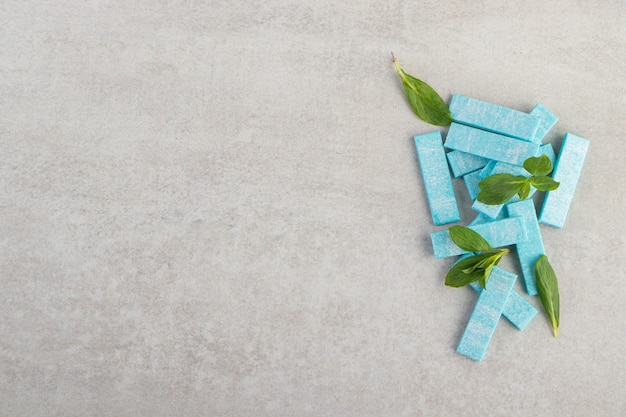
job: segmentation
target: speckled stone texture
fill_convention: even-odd
[[[299,0],[196,1],[114,0],[54,1],[2,0],[0,8],[0,416],[57,417],[112,416],[341,417],[624,416],[626,287],[619,255],[626,252],[623,210],[626,206],[625,121],[626,3],[622,1],[373,1]],[[442,284],[453,259],[434,259],[428,234],[439,229],[431,223],[412,136],[434,130],[412,114],[390,59],[392,50],[406,70],[432,85],[448,103],[453,92],[528,112],[539,102],[560,118],[543,142],[553,143],[557,153],[566,130],[592,140],[563,230],[541,225],[544,244],[560,282],[562,327],[556,340],[542,311],[522,332],[502,319],[480,364],[454,352],[478,296],[471,288],[451,289]],[[463,225],[476,217],[461,178],[455,184]],[[521,276],[512,254],[500,266]],[[538,298],[526,297],[538,309]]]

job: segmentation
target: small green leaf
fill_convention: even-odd
[[[480,269],[468,274],[463,273],[462,271],[454,267],[453,266],[446,276],[445,285],[456,288],[462,287],[469,284],[469,283],[477,281],[484,275],[484,271]]]
[[[528,171],[531,175],[536,176],[543,176],[549,174],[553,168],[552,163],[546,155],[542,155],[538,157],[531,157],[525,160],[523,165],[526,171]]]
[[[530,187],[531,187],[529,182],[523,183],[519,190],[518,193],[519,198],[522,200],[526,199],[529,196],[530,192]]]
[[[546,255],[542,255],[538,260],[535,267],[537,290],[542,304],[548,316],[554,333],[554,337],[558,337],[559,319],[559,312],[560,304],[557,279],[553,269],[549,263]]]
[[[517,194],[522,186],[529,181],[529,178],[522,176],[516,176],[504,173],[492,175],[480,181],[478,185],[480,189],[477,199],[481,202],[488,205],[497,205],[505,203],[516,194]]]
[[[479,252],[492,249],[491,245],[479,234],[468,227],[460,226],[453,226],[449,228],[450,235],[455,244],[465,251],[472,252]]]
[[[461,260],[456,263],[447,274],[445,284],[452,287],[461,287],[477,280],[484,288],[494,266],[498,264],[503,256],[509,253],[509,249],[505,248],[493,249]]]
[[[451,124],[453,120],[449,109],[444,101],[434,89],[424,82],[406,73],[403,68],[399,65],[396,58],[392,54],[394,66],[401,79],[407,98],[412,109],[417,116],[424,121],[431,124],[441,126],[446,126]]]
[[[445,285],[453,287],[461,287],[478,280],[484,275],[484,269],[476,268],[476,264],[480,262],[490,255],[478,254],[461,260],[454,264],[453,266],[447,274],[445,280]]]
[[[549,191],[557,189],[559,187],[560,183],[547,176],[535,176],[530,179],[532,184],[538,191]]]

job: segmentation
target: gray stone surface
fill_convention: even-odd
[[[258,1],[1,1],[0,8],[0,416],[624,416],[626,376],[626,281],[624,277],[625,229],[626,3],[621,1],[502,2],[280,0]],[[473,290],[446,288],[442,280],[452,261],[434,259],[428,234],[433,230],[411,136],[435,129],[417,120],[408,107],[389,56],[393,50],[407,71],[428,81],[447,101],[454,92],[529,112],[540,101],[561,119],[548,138],[558,149],[565,130],[592,140],[565,229],[542,228],[546,249],[560,280],[562,321],[559,339],[552,338],[547,319],[540,314],[522,333],[502,319],[482,364],[454,352],[477,297]],[[464,225],[473,219],[463,184],[457,183]],[[501,265],[519,274],[513,257]]]

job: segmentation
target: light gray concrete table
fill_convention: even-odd
[[[7,416],[622,416],[626,415],[625,253],[626,3],[622,1],[503,2],[387,1],[67,1],[41,2],[5,0],[0,5],[0,415]],[[561,283],[561,326],[559,339],[552,338],[547,318],[540,314],[522,333],[502,319],[481,364],[454,353],[477,296],[472,290],[446,288],[442,282],[452,260],[435,260],[427,236],[433,230],[411,136],[437,129],[418,120],[408,108],[389,56],[393,50],[406,70],[430,83],[447,101],[455,92],[528,112],[539,101],[561,118],[548,138],[557,150],[566,130],[592,141],[565,229],[542,228],[545,246]],[[471,220],[470,199],[458,188],[464,225]],[[512,257],[501,265],[519,274]]]

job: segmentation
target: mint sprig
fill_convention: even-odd
[[[396,70],[401,79],[406,95],[408,101],[415,114],[422,120],[433,125],[444,126],[450,125],[453,120],[449,109],[443,100],[435,90],[423,81],[405,72],[403,68],[399,65],[395,56],[392,52],[392,59]]]
[[[538,260],[535,267],[535,271],[538,295],[549,319],[553,330],[554,337],[558,337],[559,319],[560,299],[558,289],[558,282],[554,271],[550,264],[546,255],[542,255]]]
[[[525,199],[529,196],[531,185],[540,191],[548,191],[555,190],[561,184],[548,176],[552,171],[553,168],[552,163],[546,155],[541,156],[528,158],[523,164],[524,168],[532,176],[528,177],[521,175],[517,176],[505,173],[492,175],[480,181],[479,184],[480,191],[477,197],[478,201],[488,205],[497,205],[504,204],[517,194],[521,200]]]
[[[461,287],[475,281],[479,281],[480,285],[486,289],[486,283],[493,269],[509,251],[507,248],[494,249],[480,234],[467,227],[461,226],[453,226],[449,228],[450,235],[455,244],[465,251],[477,253],[454,264],[446,276],[445,284],[452,287]]]

